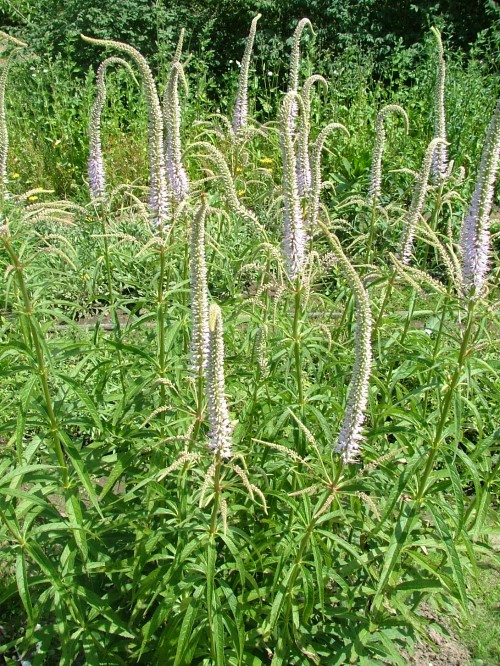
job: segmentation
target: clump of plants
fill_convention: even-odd
[[[89,121],[88,201],[55,200],[44,190],[13,194],[7,168],[7,118],[3,102],[7,68],[23,45],[6,38],[11,53],[0,74],[1,258],[4,276],[0,330],[2,389],[0,534],[5,560],[0,596],[2,655],[11,664],[228,664],[239,666],[310,664],[406,664],[401,652],[428,631],[421,604],[432,604],[435,617],[457,607],[470,614],[467,581],[476,574],[476,555],[490,551],[486,530],[497,495],[499,384],[496,351],[498,337],[494,197],[500,150],[500,105],[495,108],[484,140],[479,170],[467,175],[452,162],[457,147],[447,139],[444,49],[436,29],[435,133],[421,138],[420,163],[391,171],[392,114],[411,132],[412,118],[398,103],[377,110],[371,163],[363,177],[363,193],[334,187],[333,166],[355,140],[357,127],[342,124],[334,114],[316,126],[314,110],[327,81],[316,73],[301,80],[300,41],[311,21],[302,18],[292,38],[288,91],[282,95],[278,122],[255,122],[248,88],[258,16],[252,21],[232,118],[217,114],[183,126],[190,95],[181,33],[166,80],[158,83],[140,52],[124,43],[83,36],[87,48],[106,48]],[[110,185],[103,120],[113,102],[108,87],[117,70],[131,78],[147,108],[147,181]]]

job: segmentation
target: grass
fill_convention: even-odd
[[[485,557],[478,562],[479,572],[478,582],[471,582],[470,594],[473,600],[473,607],[470,622],[464,622],[461,627],[460,638],[468,647],[475,664],[479,666],[494,666],[500,662],[500,637],[499,628],[500,598],[500,571],[497,560]]]

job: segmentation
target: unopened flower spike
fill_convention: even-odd
[[[424,205],[430,173],[432,160],[435,151],[439,145],[445,143],[444,139],[436,138],[431,141],[426,150],[422,163],[421,168],[416,180],[413,193],[412,200],[403,224],[403,229],[399,252],[399,259],[403,264],[407,264],[410,259],[413,241],[417,225]]]
[[[189,186],[187,174],[182,163],[181,141],[180,136],[181,114],[178,91],[178,82],[180,77],[187,94],[187,83],[182,65],[179,61],[174,61],[171,68],[163,101],[163,113],[165,129],[165,143],[164,147],[166,166],[166,172],[170,187],[176,199],[180,201],[186,198],[189,190]]]
[[[283,168],[284,229],[283,245],[288,275],[292,280],[301,275],[306,259],[306,235],[303,222],[297,179],[297,168],[291,119],[291,108],[294,103],[302,106],[302,100],[296,92],[288,92],[283,100],[280,117],[280,138]]]
[[[179,62],[181,57],[185,32],[185,28],[181,28],[178,40],[175,51],[174,50],[173,62]]]
[[[113,56],[104,60],[99,66],[96,79],[97,93],[91,112],[89,127],[89,161],[88,165],[89,183],[90,194],[92,201],[96,201],[105,197],[105,173],[101,142],[101,118],[106,100],[106,88],[105,77],[107,68],[113,64],[119,64],[125,67],[135,80],[134,73],[128,62],[121,58]]]
[[[340,454],[344,464],[353,463],[357,460],[363,438],[362,432],[368,398],[369,382],[371,370],[372,356],[371,346],[372,320],[370,305],[368,294],[358,274],[344,253],[338,238],[329,231],[326,226],[320,223],[345,273],[355,298],[356,312],[355,361],[349,391],[346,410],[335,451]]]
[[[382,158],[386,140],[385,119],[391,113],[398,113],[405,119],[406,131],[408,134],[409,126],[409,120],[406,112],[401,106],[394,104],[390,104],[381,109],[377,115],[375,123],[375,142],[372,157],[372,162],[369,192],[369,203],[373,206],[378,202],[381,192],[382,168]]]
[[[209,447],[214,455],[229,459],[232,455],[232,430],[225,395],[224,356],[223,329],[221,312],[218,305],[211,304],[209,314],[209,346],[207,376],[207,394],[208,414],[210,429],[208,434],[209,440]]]
[[[328,86],[327,81],[320,75],[312,75],[304,83],[301,96],[302,100],[302,112],[300,116],[299,131],[297,151],[297,178],[299,194],[302,197],[306,196],[311,192],[312,178],[309,151],[310,119],[311,101],[311,91],[315,83],[320,83],[326,92]]]
[[[83,40],[103,47],[114,48],[127,54],[133,59],[141,75],[149,116],[149,151],[150,173],[150,206],[152,214],[152,223],[154,231],[162,233],[168,231],[171,220],[170,204],[167,190],[163,146],[163,120],[161,107],[155,83],[150,69],[144,57],[134,48],[124,43],[111,40],[93,38],[81,35]]]
[[[190,258],[191,298],[191,366],[195,373],[206,372],[209,342],[208,317],[208,300],[207,271],[205,253],[205,221],[207,210],[207,197],[203,196],[201,205],[195,215],[191,231]]]
[[[500,151],[500,99],[497,104],[487,131],[482,153],[479,171],[475,188],[469,208],[462,225],[460,242],[462,258],[462,290],[465,295],[473,299],[481,296],[484,289],[484,285],[489,266],[490,248],[490,216],[494,192],[495,183],[498,172]]]
[[[434,138],[439,138],[446,142],[446,128],[445,95],[446,67],[445,62],[441,34],[435,27],[430,28],[436,40],[436,50],[437,58],[436,79],[434,101]],[[437,147],[433,156],[432,167],[434,182],[438,183],[448,177],[448,168],[447,143],[442,143]]]
[[[249,34],[241,64],[237,94],[233,118],[232,129],[236,137],[247,124],[248,110],[248,88],[249,70],[254,41],[256,32],[257,22],[261,17],[261,14],[257,14],[252,21]]]

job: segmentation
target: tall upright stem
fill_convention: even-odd
[[[294,307],[293,330],[292,334],[294,354],[296,380],[298,396],[298,403],[300,408],[303,408],[304,402],[302,376],[302,370],[300,346],[301,309],[301,303],[302,285],[300,276],[297,277],[294,295]]]

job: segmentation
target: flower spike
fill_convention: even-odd
[[[358,274],[344,253],[338,238],[328,230],[324,224],[320,223],[337,258],[345,273],[355,298],[356,308],[355,360],[344,419],[340,431],[336,448],[336,452],[341,454],[344,464],[356,462],[360,448],[360,444],[363,439],[362,430],[368,398],[369,380],[371,371],[372,355],[371,346],[372,318],[368,294]]]
[[[250,61],[256,32],[257,22],[261,17],[261,14],[257,14],[252,21],[249,34],[241,64],[237,94],[233,118],[232,129],[236,137],[247,124],[248,108],[248,84]]]
[[[490,215],[494,192],[494,188],[499,166],[500,148],[500,99],[496,107],[486,134],[477,181],[470,205],[462,226],[460,243],[462,256],[462,292],[471,298],[478,298],[482,294],[488,269],[490,250]]]
[[[171,188],[177,200],[181,201],[187,197],[189,186],[187,174],[182,163],[182,157],[180,133],[181,113],[178,92],[178,81],[180,77],[187,93],[187,85],[182,64],[175,60],[172,65],[163,101],[163,113],[165,129],[165,143],[164,148],[166,164],[166,173]]]
[[[442,43],[441,34],[434,26],[430,29],[436,39],[437,55],[437,65],[435,91],[434,100],[435,126],[434,137],[446,141],[445,91],[446,71],[446,66],[444,56],[444,51]],[[433,156],[432,167],[432,171],[435,183],[438,183],[448,177],[448,167],[447,144],[443,143],[437,147]]]
[[[88,164],[89,184],[90,195],[93,202],[105,198],[105,174],[101,143],[101,118],[106,100],[106,91],[105,76],[107,68],[113,64],[119,64],[127,68],[131,75],[135,79],[133,71],[128,62],[121,58],[113,56],[106,59],[99,65],[96,78],[97,94],[91,111],[89,127],[89,160]]]
[[[292,280],[301,275],[306,259],[306,236],[302,216],[297,179],[297,167],[294,146],[291,107],[295,104],[299,104],[302,108],[302,100],[296,92],[288,92],[283,100],[280,117],[280,137],[283,167],[284,224],[284,252],[289,276]]]
[[[206,371],[209,341],[208,320],[208,303],[207,270],[205,254],[205,221],[207,210],[207,197],[203,196],[201,205],[195,215],[191,231],[190,258],[191,292],[191,366],[196,373]]]
[[[209,435],[209,447],[214,455],[229,459],[232,455],[232,440],[231,436],[232,430],[225,395],[224,357],[223,329],[221,312],[218,305],[211,304],[209,314],[209,345],[207,379],[207,395],[208,413],[210,428]]]
[[[421,168],[416,180],[411,203],[404,221],[402,236],[400,244],[399,259],[403,264],[407,264],[410,259],[413,241],[417,225],[424,205],[433,156],[438,146],[447,142],[440,138],[435,138],[429,143],[422,162]]]
[[[82,39],[89,43],[105,47],[114,48],[127,54],[133,59],[141,75],[149,116],[149,151],[150,173],[150,204],[155,232],[168,232],[171,219],[170,204],[167,191],[163,147],[163,117],[156,87],[152,73],[144,57],[134,48],[124,43],[112,40],[98,39],[81,35]]]
[[[406,131],[408,134],[409,126],[409,120],[406,112],[401,106],[394,104],[386,106],[380,110],[376,117],[375,126],[376,134],[374,148],[372,156],[372,164],[370,180],[369,195],[369,202],[372,206],[375,205],[380,197],[381,191],[382,159],[386,138],[386,133],[384,123],[386,118],[391,112],[398,113],[403,116],[406,126]]]

